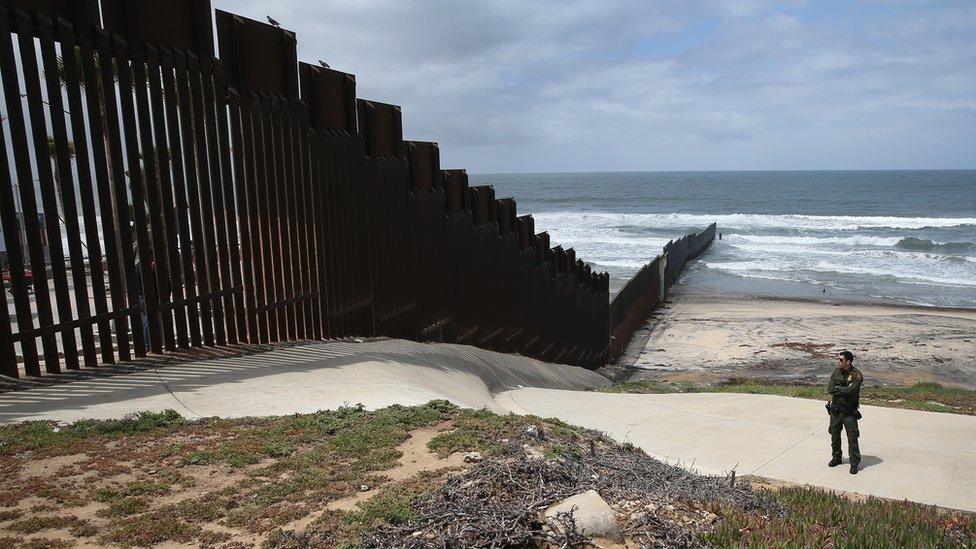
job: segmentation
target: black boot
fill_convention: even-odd
[[[850,467],[850,474],[853,474],[851,475],[857,474],[859,468],[859,464],[856,462],[851,462]]]
[[[839,456],[834,456],[830,461],[828,464],[828,467],[834,467],[842,463],[842,458]]]

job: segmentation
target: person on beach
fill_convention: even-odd
[[[841,430],[846,430],[850,468],[850,474],[857,474],[861,457],[858,442],[859,433],[858,420],[861,416],[859,410],[859,391],[863,381],[863,374],[853,366],[854,355],[849,351],[842,351],[837,357],[838,365],[830,376],[826,390],[831,396],[831,401],[826,405],[830,417],[828,431],[831,437],[832,458],[828,464],[829,467],[834,467],[842,463]]]

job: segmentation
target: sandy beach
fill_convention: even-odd
[[[868,383],[902,385],[924,380],[976,389],[976,311],[844,302],[835,303],[786,299],[704,295],[680,292],[671,296],[667,304],[655,312],[648,326],[637,335],[614,377],[645,378],[699,382],[717,382],[733,377],[812,381],[824,379],[834,366],[835,352],[848,348],[858,356],[855,363],[865,374]]]

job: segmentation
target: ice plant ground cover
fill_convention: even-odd
[[[78,544],[148,546],[171,541],[211,547],[298,547],[305,546],[372,547],[497,544],[523,545],[546,540],[558,544],[578,544],[588,541],[569,516],[543,520],[539,511],[564,498],[593,488],[615,509],[623,534],[639,545],[681,544],[685,546],[825,546],[975,546],[976,522],[972,516],[910,503],[848,497],[811,488],[791,487],[769,490],[726,478],[698,475],[654,460],[635,447],[556,420],[461,409],[441,400],[421,406],[393,406],[373,411],[352,407],[309,414],[262,418],[186,420],[174,412],[142,413],[119,421],[32,422],[0,426],[0,460],[4,490],[0,497],[0,546],[69,547]]]

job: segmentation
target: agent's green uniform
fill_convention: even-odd
[[[842,429],[846,431],[851,464],[858,464],[861,459],[858,442],[859,433],[857,420],[855,414],[859,406],[859,392],[863,379],[862,373],[852,366],[847,372],[840,368],[836,368],[829,378],[827,390],[832,397],[830,418],[828,431],[831,436],[832,455],[838,458],[842,457],[841,440],[840,434]]]

